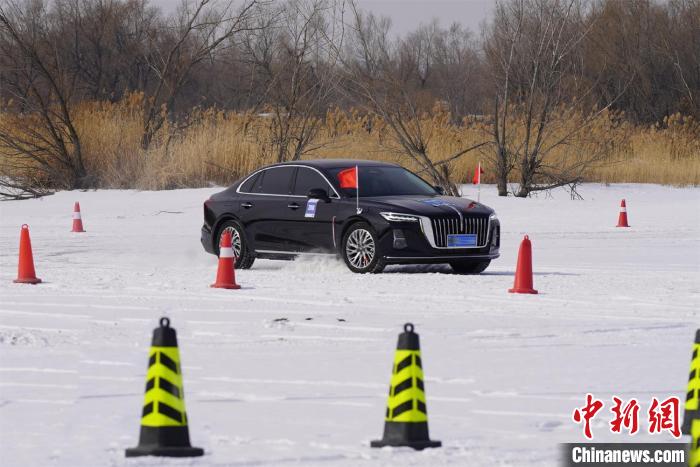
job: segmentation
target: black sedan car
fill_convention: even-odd
[[[276,164],[255,171],[205,202],[201,241],[207,253],[218,254],[220,237],[226,229],[231,232],[237,269],[251,268],[255,258],[290,259],[300,255],[315,254],[341,255],[350,270],[359,273],[380,273],[387,264],[426,263],[449,263],[457,273],[479,274],[499,255],[500,237],[500,224],[493,209],[468,199],[443,196],[441,189],[430,185],[418,176],[399,165],[371,161],[330,159]]]

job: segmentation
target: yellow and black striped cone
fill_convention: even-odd
[[[685,407],[684,418],[682,428],[682,433],[687,434],[691,434],[691,424],[693,420],[700,419],[700,328],[696,333],[691,360],[689,377]]]
[[[406,446],[420,450],[426,448],[441,447],[441,441],[433,441],[429,440],[428,422],[422,365],[420,353],[419,336],[415,333],[413,324],[407,323],[404,327],[404,332],[399,335],[392,372],[390,388],[386,412],[384,434],[383,439],[370,442],[372,447],[397,446]]]
[[[700,467],[700,419],[694,419],[691,424],[691,438],[692,436],[691,444],[689,448],[688,467]]]
[[[175,329],[171,328],[169,319],[164,317],[160,319],[160,326],[154,330],[151,349],[149,353],[149,364],[147,373],[144,403],[142,414],[139,444],[138,447],[126,449],[126,457],[147,456],[187,457],[202,456],[204,451],[200,448],[192,447],[190,443],[179,354]]]

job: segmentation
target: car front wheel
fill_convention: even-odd
[[[482,261],[470,261],[456,261],[450,263],[452,268],[455,273],[460,274],[478,274],[482,272],[487,269],[490,264],[490,260]]]
[[[215,249],[218,256],[221,239],[225,231],[230,231],[232,242],[232,247],[234,252],[235,266],[236,269],[247,269],[251,268],[255,260],[254,254],[249,247],[247,243],[244,230],[239,222],[231,220],[223,222],[219,230],[218,241],[216,242]]]
[[[351,226],[345,234],[343,238],[341,254],[348,268],[355,273],[380,273],[384,268],[385,264],[378,250],[378,238],[373,228],[368,224],[364,222],[359,222]]]

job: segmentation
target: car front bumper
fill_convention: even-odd
[[[500,222],[495,219],[490,222],[486,244],[478,247],[454,248],[435,248],[435,241],[430,241],[431,230],[426,231],[423,225],[414,223],[390,224],[381,232],[379,240],[379,251],[383,252],[382,257],[387,263],[411,263],[432,264],[447,263],[457,261],[488,261],[500,257]]]
[[[476,262],[483,261],[489,261],[498,258],[500,254],[478,255],[472,254],[470,255],[460,255],[438,256],[391,256],[387,255],[382,257],[386,262],[392,264],[441,264],[459,261],[472,261]]]

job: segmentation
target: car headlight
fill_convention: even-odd
[[[494,213],[489,216],[489,220],[490,222],[494,220],[498,220],[498,218],[496,214],[497,213]]]
[[[417,222],[420,220],[417,216],[406,214],[397,213],[389,212],[380,212],[379,214],[385,219],[390,222]]]

